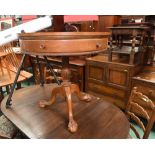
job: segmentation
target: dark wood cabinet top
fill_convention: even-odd
[[[132,29],[135,30],[133,29],[140,30],[144,30],[151,29],[147,26],[115,26],[111,27],[108,27],[113,30],[118,29]]]
[[[133,78],[134,80],[138,80],[146,82],[151,83],[155,85],[155,72],[149,72],[151,71],[148,72],[144,71],[146,72],[142,72],[137,75],[134,77]]]

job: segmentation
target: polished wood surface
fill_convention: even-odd
[[[153,126],[155,119],[155,106],[153,102],[145,95],[138,91],[137,92],[137,87],[134,87],[131,92],[131,94],[126,108],[126,112],[130,120],[134,120],[139,127],[143,130],[144,134],[142,138],[147,139],[149,136],[151,130]],[[146,117],[147,123],[146,127],[139,117],[135,114],[135,111],[139,111],[140,115],[141,114],[145,119]],[[141,104],[140,100],[144,102],[151,110],[151,115],[149,116],[148,112],[145,110]],[[137,137],[137,138],[141,138],[140,134],[139,133],[136,128],[135,128],[133,124],[130,124],[131,129],[132,129]]]
[[[115,99],[114,103],[120,107],[125,108],[126,103],[127,103],[132,83],[131,82],[132,77],[141,71],[141,65],[133,65],[122,63],[120,63],[120,59],[115,57],[114,61],[112,62],[108,61],[108,56],[106,55],[96,55],[98,56],[91,57],[86,59],[86,82],[85,84],[86,92],[93,94],[95,93],[98,96],[102,95],[104,98],[104,96],[108,96],[112,98],[114,97]]]
[[[21,47],[21,52],[29,54],[40,55],[60,56],[83,55],[97,53],[103,51],[107,49],[108,41],[108,37],[110,33],[106,32],[50,32],[52,33],[47,32],[45,33],[27,33],[19,34],[20,45]]]
[[[58,95],[56,99],[56,103],[51,106],[47,107],[43,109],[38,106],[38,101],[42,99],[49,99],[51,94],[52,89],[57,87],[57,85],[45,85],[42,87],[38,85],[32,86],[15,91],[12,100],[12,104],[13,102],[12,108],[6,109],[5,105],[7,97],[3,100],[1,105],[2,111],[22,132],[30,138],[87,138],[127,138],[129,133],[129,123],[126,117],[123,112],[119,110],[116,106],[104,100],[102,100],[93,96],[91,102],[78,101],[76,96],[73,95],[73,106],[74,116],[79,126],[79,128],[76,133],[71,133],[67,130],[67,126],[68,118],[66,114],[67,113],[66,102]]]
[[[99,31],[103,31],[102,32],[106,31],[110,31],[108,27],[110,27],[114,25],[117,25],[121,23],[121,16],[119,15],[100,15],[98,16],[99,18],[99,22],[98,20],[99,26]]]
[[[20,42],[21,50],[24,54],[39,55],[62,56],[62,69],[61,73],[62,81],[61,86],[52,90],[51,97],[48,101],[44,100],[43,100],[39,102],[39,106],[43,108],[50,105],[54,103],[57,95],[60,94],[64,97],[66,98],[68,109],[68,114],[69,120],[68,127],[69,131],[74,132],[76,132],[78,128],[78,125],[74,119],[73,112],[71,95],[76,92],[77,97],[81,100],[83,100],[87,102],[91,100],[90,96],[88,94],[83,96],[80,92],[79,86],[75,84],[71,84],[70,79],[71,75],[71,71],[69,67],[69,56],[72,56],[92,54],[101,52],[105,51],[108,47],[108,39],[109,33],[107,32],[74,32],[52,32],[50,33],[25,33],[19,34],[19,38]],[[43,58],[47,59],[46,57]]]

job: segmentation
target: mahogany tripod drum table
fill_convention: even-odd
[[[67,102],[68,108],[69,122],[68,127],[69,131],[74,132],[76,132],[78,128],[78,125],[74,119],[73,115],[72,94],[75,93],[79,99],[80,100],[87,101],[87,102],[91,101],[91,97],[87,94],[81,93],[79,87],[75,84],[71,84],[70,80],[69,57],[69,56],[73,56],[84,55],[93,54],[105,51],[107,49],[108,45],[108,41],[109,33],[107,32],[43,32],[39,33],[23,33],[19,34],[19,42],[20,40],[21,51],[24,55],[21,63],[21,67],[19,67],[19,73],[21,68],[27,54],[29,55],[44,56],[45,59],[48,64],[48,61],[47,56],[62,56],[62,72],[61,74],[63,81],[59,86],[53,89],[51,93],[51,97],[48,101],[44,100],[42,100],[38,101],[40,107],[44,107],[52,104],[55,102],[56,96],[57,94],[61,94]],[[6,103],[6,105],[8,108],[11,104],[11,98],[13,91],[12,91]],[[41,81],[43,87],[43,83],[41,79]],[[60,84],[59,81],[58,84]],[[16,83],[16,78],[15,81]]]

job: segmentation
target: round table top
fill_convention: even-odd
[[[5,108],[5,105],[7,97],[4,98],[1,105],[1,109],[4,115],[9,119],[26,135],[30,138],[59,138],[63,139],[74,138],[85,138],[83,139],[92,138],[98,139],[101,138],[127,138],[129,133],[129,123],[125,115],[121,110],[111,103],[92,96],[92,100],[90,102],[86,102],[80,101],[73,95],[73,110],[74,118],[77,122],[79,127],[76,133],[70,133],[67,128],[68,120],[67,110],[66,103],[63,98],[58,95],[56,101],[56,103],[48,107],[44,108],[40,108],[37,104],[39,100],[44,99],[49,99],[53,88],[58,87],[58,85],[54,84],[47,84],[43,87],[36,85],[32,86],[21,89],[14,92],[12,100],[12,107],[8,109]]]
[[[22,54],[23,53],[34,55],[41,55],[60,56],[69,56],[80,55],[84,55],[102,52],[106,50],[108,46],[108,38],[110,34],[109,32],[38,32],[36,33],[23,33],[19,34],[19,38],[21,50]]]

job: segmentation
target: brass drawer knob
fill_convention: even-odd
[[[128,70],[124,70],[124,72],[128,72]]]
[[[40,47],[40,49],[45,49],[45,45],[41,44]]]
[[[96,48],[99,48],[103,45],[101,43],[96,43]]]

